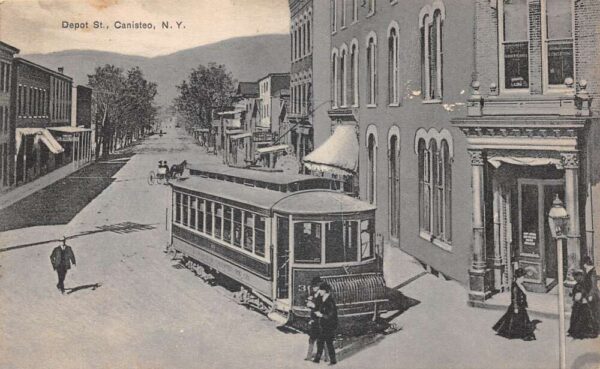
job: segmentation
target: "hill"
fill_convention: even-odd
[[[100,51],[86,50],[69,50],[45,54],[36,54],[22,55],[27,59],[55,70],[61,66],[65,68],[65,74],[73,77],[76,84],[87,84],[87,75],[92,73],[96,66],[111,64],[127,69],[137,65],[142,69],[148,80],[158,83],[159,95],[156,100],[159,105],[166,106],[170,104],[177,94],[176,85],[186,79],[192,69],[200,64],[206,65],[210,62],[225,64],[235,79],[242,81],[254,81],[269,73],[276,72],[285,72],[290,70],[290,44],[288,35],[274,34],[235,38],[176,52],[171,54],[149,58],[145,57]]]

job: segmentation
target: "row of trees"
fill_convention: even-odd
[[[93,89],[92,102],[92,117],[96,125],[96,157],[106,156],[115,150],[129,145],[141,135],[152,128],[157,123],[158,109],[154,102],[157,92],[157,83],[147,81],[139,67],[134,67],[125,72],[120,68],[109,64],[96,68],[94,74],[88,75],[88,85]]]
[[[234,96],[234,82],[230,73],[223,64],[209,63],[208,66],[200,65],[191,72],[187,80],[185,80],[177,87],[179,94],[174,101],[174,107],[179,114],[184,120],[186,128],[197,127],[208,128],[212,119],[213,112],[217,111],[221,111],[232,105]]]

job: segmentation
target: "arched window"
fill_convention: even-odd
[[[398,34],[396,28],[391,28],[388,37],[388,104],[398,104],[399,100],[399,76],[398,53]]]
[[[341,18],[341,28],[346,27],[346,20],[347,4],[347,0],[340,0],[342,1]]]
[[[338,107],[339,88],[339,84],[338,80],[339,76],[339,71],[337,50],[334,50],[332,54],[331,66],[332,84],[331,83],[332,89],[331,94],[333,107]]]
[[[368,4],[368,14],[370,15],[374,13],[375,11],[375,5],[376,0],[367,0]]]
[[[424,139],[420,139],[418,145],[419,178],[419,198],[420,230],[431,233],[431,198],[432,194],[431,187],[432,169],[431,160],[432,162],[431,153]]]
[[[368,104],[375,105],[377,100],[377,49],[376,40],[375,36],[370,36],[368,40],[367,47],[367,92]]]
[[[306,31],[307,37],[307,47],[308,53],[311,53],[312,51],[312,46],[311,41],[312,43],[311,36],[311,25],[310,14],[307,23],[307,27]]]
[[[443,80],[442,75],[443,65],[442,30],[444,15],[443,4],[438,4],[436,8],[432,11],[428,6],[422,9],[420,14],[421,46],[421,58],[422,90],[424,99],[429,100],[441,100],[443,95]]]
[[[352,21],[355,22],[358,20],[358,0],[352,0]]]
[[[436,211],[435,232],[435,236],[446,242],[451,242],[451,224],[450,220],[451,196],[451,173],[448,144],[446,140],[442,140],[440,148],[436,155],[437,162],[436,179],[435,209]]]
[[[394,238],[398,238],[399,232],[399,212],[400,194],[399,171],[399,154],[398,150],[399,144],[397,135],[393,134],[389,139],[388,160],[389,172],[388,176],[389,196],[389,210],[390,232],[390,236]]]
[[[369,203],[375,204],[376,198],[376,163],[377,159],[376,154],[376,139],[374,134],[369,134],[367,143],[368,155],[368,162],[367,185],[367,198]]]
[[[294,31],[294,58],[296,61],[299,57],[299,40],[298,31],[298,27],[296,27],[296,29]]]
[[[331,31],[332,33],[336,32],[337,28],[337,0],[330,0],[331,21]]]
[[[340,86],[340,100],[341,106],[346,107],[347,105],[347,48],[342,48],[340,55],[340,74],[339,78]]]
[[[358,44],[354,39],[351,45],[350,56],[350,72],[349,95],[352,101],[352,106],[358,106],[359,102],[358,72]]]

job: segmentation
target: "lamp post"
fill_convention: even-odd
[[[559,294],[558,298],[559,312],[559,336],[560,358],[560,369],[566,369],[566,345],[565,322],[564,289],[563,262],[563,240],[567,238],[569,222],[569,216],[567,212],[557,194],[554,200],[548,216],[549,227],[553,237],[556,241],[557,245],[558,269],[558,288]]]

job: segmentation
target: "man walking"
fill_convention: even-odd
[[[71,268],[71,263],[76,267],[76,262],[74,254],[70,246],[66,245],[66,237],[64,237],[61,245],[57,246],[52,252],[50,258],[53,268],[58,274],[58,282],[57,287],[64,295],[64,282],[67,272]]]
[[[333,345],[333,341],[338,324],[337,308],[334,300],[330,293],[331,291],[331,286],[326,282],[322,282],[319,287],[322,294],[321,302],[315,315],[320,318],[321,326],[321,331],[317,343],[317,353],[313,361],[318,364],[323,353],[324,347],[326,344],[330,360],[330,365],[336,365],[336,359],[335,350]]]

